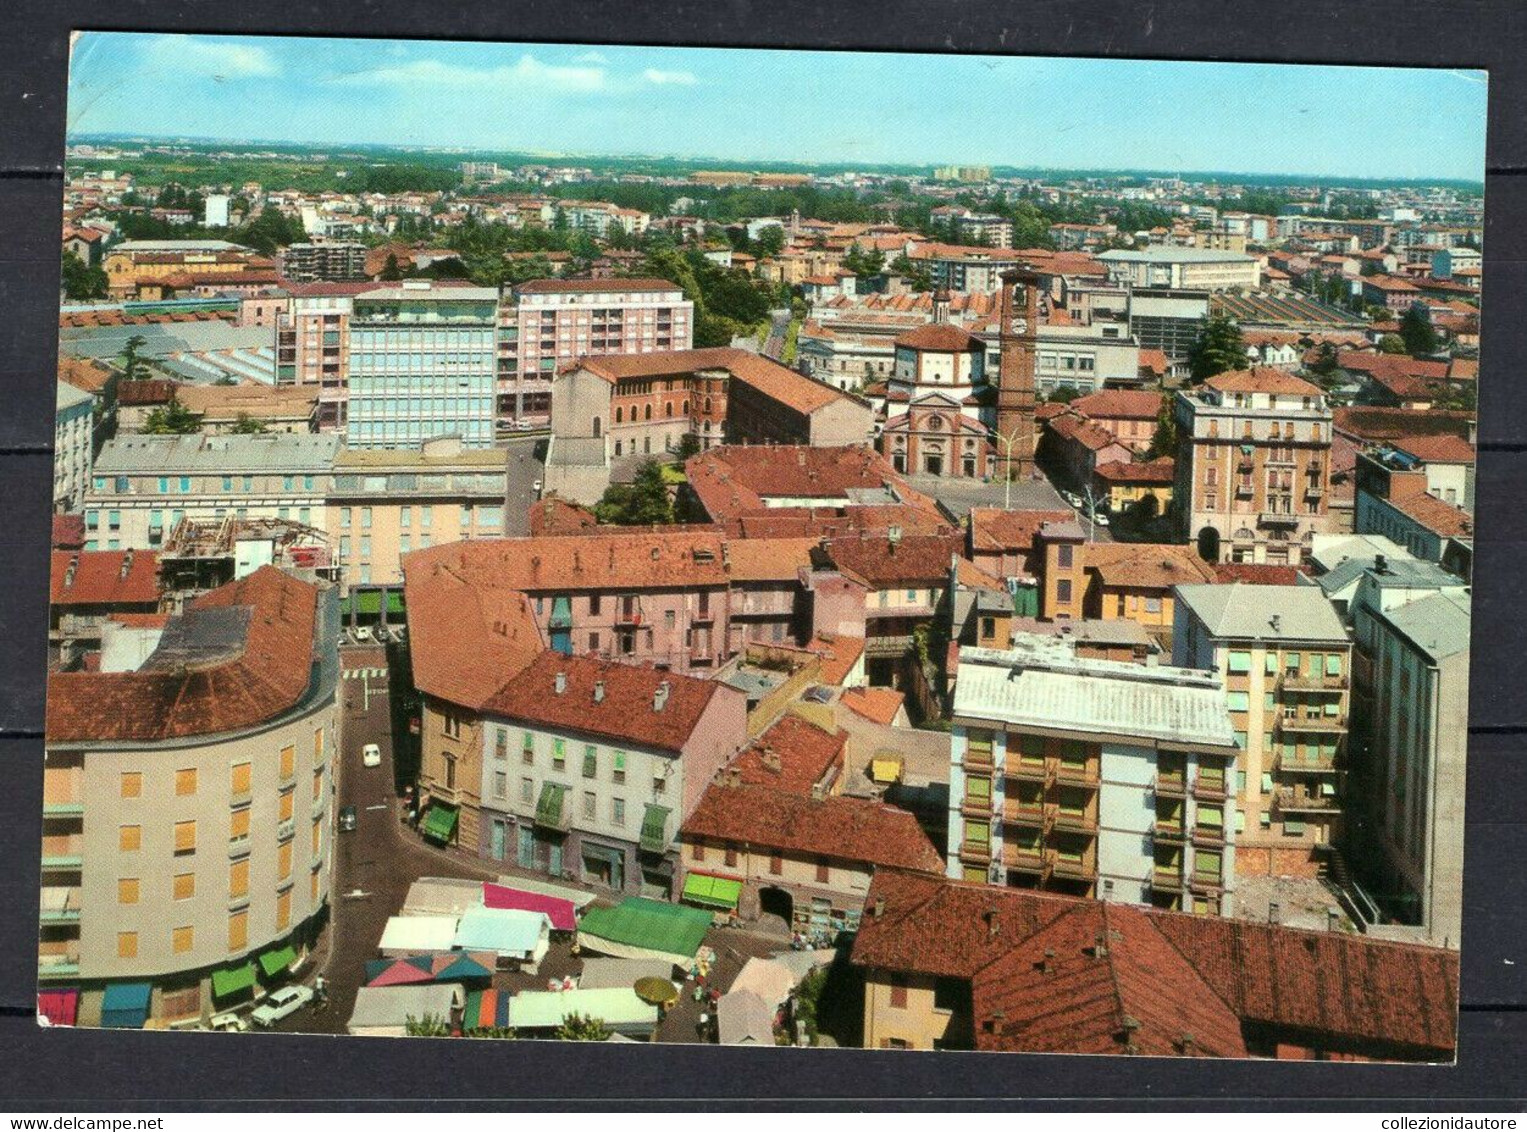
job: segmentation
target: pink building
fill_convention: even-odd
[[[629,279],[537,279],[515,287],[500,305],[498,381],[500,415],[544,422],[550,417],[552,380],[556,373],[586,355],[634,354],[691,349],[693,338],[693,305],[678,286],[660,278]]]
[[[355,295],[374,289],[377,284],[363,282],[289,284],[289,308],[276,314],[277,384],[319,386],[318,431],[344,431],[346,423],[349,335],[349,324]]]

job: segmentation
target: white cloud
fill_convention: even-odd
[[[590,51],[573,57],[573,62],[578,63],[600,65],[606,65],[608,61],[607,57],[596,51]]]
[[[281,67],[264,47],[190,37],[186,35],[160,35],[149,41],[146,47],[146,60],[149,65],[188,74],[222,79],[277,76]]]
[[[606,72],[600,67],[548,65],[527,54],[511,65],[481,68],[446,63],[436,59],[423,59],[395,65],[384,66],[332,77],[328,81],[336,85],[359,86],[388,85],[406,88],[450,88],[460,90],[501,90],[573,92],[594,92],[606,88]]]
[[[689,71],[663,70],[648,67],[643,73],[643,78],[654,85],[674,85],[691,86],[696,85],[698,81],[695,75]]]

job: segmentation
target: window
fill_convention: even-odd
[[[597,778],[597,747],[588,744],[585,748],[582,776],[588,778]]]
[[[279,775],[282,780],[291,779],[295,774],[295,747],[290,745],[280,750],[279,765]]]
[[[196,820],[175,822],[174,831],[174,850],[175,854],[194,853],[196,849]]]
[[[138,851],[141,846],[141,825],[124,825],[119,828],[119,851]]]
[[[461,735],[462,722],[460,717],[451,711],[446,709],[443,713],[442,725],[444,736],[451,739],[459,739]]]
[[[618,784],[625,783],[626,765],[626,752],[617,750],[613,754],[613,781]]]
[[[507,799],[508,779],[507,772],[501,771],[494,771],[494,797],[501,799]]]
[[[612,800],[612,823],[617,826],[623,827],[625,823],[625,803],[623,799],[616,798]]]
[[[120,797],[125,798],[136,798],[141,796],[142,788],[142,772],[122,772],[120,782]]]
[[[250,824],[251,812],[249,808],[232,811],[230,818],[230,840],[236,841],[247,838],[250,833]]]
[[[280,792],[278,804],[278,820],[284,822],[292,819],[294,812],[294,789],[288,789]]]
[[[725,847],[725,852],[724,856],[725,864],[729,867],[736,867],[738,859],[738,853],[735,844],[729,843]]]
[[[533,801],[534,795],[534,783],[532,778],[522,778],[520,795],[522,802],[529,803]]]
[[[596,816],[597,796],[593,791],[585,791],[583,794],[583,815],[585,819],[593,820]]]
[[[525,731],[522,735],[522,762],[526,765],[532,765],[534,762],[534,737],[532,733]]]
[[[230,914],[228,921],[228,952],[241,952],[248,946],[248,913],[245,909]]]
[[[890,977],[890,990],[889,1003],[892,1008],[905,1009],[908,1004],[908,992],[909,986],[907,976],[893,973]]]
[[[560,770],[565,769],[565,740],[561,738],[553,739],[552,759],[553,758],[554,769]]]
[[[829,883],[830,877],[830,866],[829,859],[825,857],[819,857],[816,864],[816,882],[824,884]]]
[[[1235,650],[1228,653],[1228,672],[1232,674],[1246,674],[1250,672],[1251,656],[1250,651]]]
[[[118,903],[125,905],[134,905],[139,902],[140,892],[139,880],[135,878],[118,878]]]
[[[138,933],[134,931],[118,932],[117,939],[117,954],[119,959],[132,959],[137,957],[138,951]]]
[[[242,898],[249,894],[250,861],[246,858],[232,863],[229,870],[229,898]]]
[[[197,770],[193,768],[185,768],[176,771],[175,792],[177,796],[192,796],[196,793],[197,785]]]
[[[276,903],[276,918],[278,930],[286,930],[291,924],[291,892],[289,888],[278,895]]]
[[[1062,568],[1072,568],[1074,559],[1074,548],[1072,544],[1066,543],[1062,543],[1057,547],[1058,557],[1058,565]]]
[[[1068,604],[1072,599],[1072,583],[1070,579],[1058,579],[1056,586],[1056,599],[1059,604]]]
[[[195,873],[182,873],[175,876],[173,880],[172,891],[173,899],[177,901],[191,899],[195,894]]]
[[[1233,712],[1245,712],[1249,710],[1249,696],[1247,692],[1240,691],[1227,693],[1227,705],[1229,710]]]
[[[172,951],[177,954],[187,953],[193,949],[194,943],[194,928],[189,925],[175,927],[172,932]]]
[[[769,871],[772,875],[782,875],[783,871],[783,857],[781,853],[777,851],[770,854]]]

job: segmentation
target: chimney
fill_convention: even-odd
[[[1373,569],[1376,574],[1383,575],[1387,573],[1387,559],[1385,555],[1381,554],[1376,554]]]
[[[123,555],[122,561],[119,573],[119,580],[126,580],[130,572],[134,558],[134,552],[130,547]]]
[[[1184,1056],[1196,1056],[1196,1042],[1192,1032],[1184,1032],[1181,1036],[1180,1043],[1181,1049]]]
[[[950,295],[947,290],[941,287],[934,293],[932,301],[933,323],[944,323],[948,321],[950,306]]]
[[[605,683],[601,678],[594,682],[593,697],[595,704],[604,702],[605,697]]]
[[[887,535],[890,546],[894,550],[901,540],[902,536],[902,529],[900,525],[892,524],[888,529]]]
[[[817,782],[812,785],[810,795],[813,801],[823,801],[826,797],[826,788],[823,783]]]
[[[1270,902],[1268,909],[1268,923],[1274,925],[1280,924],[1280,906],[1278,902]]]
[[[664,710],[670,693],[670,685],[669,681],[663,680],[653,694],[653,711],[660,712]]]
[[[565,672],[560,671],[555,674],[554,685],[554,690],[557,695],[561,695],[565,693],[567,685],[567,677]]]
[[[1326,911],[1326,928],[1328,932],[1335,932],[1339,930],[1340,918],[1340,914],[1338,908],[1329,905]]]
[[[989,908],[983,914],[983,919],[987,926],[988,934],[989,938],[995,938],[999,933],[1000,927],[999,916],[996,908]]]
[[[1273,613],[1269,620],[1272,631],[1276,633],[1280,631],[1281,621],[1281,615],[1277,613]]]
[[[778,772],[782,769],[782,763],[778,752],[771,747],[765,747],[761,753],[761,759],[765,766],[771,771]]]
[[[1053,948],[1046,948],[1041,961],[1038,966],[1039,970],[1045,974],[1049,974],[1052,970],[1055,954]]]
[[[884,896],[877,896],[874,902],[873,909],[873,916],[878,919],[884,916],[886,903]]]

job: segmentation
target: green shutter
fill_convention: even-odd
[[[624,772],[626,768],[626,752],[617,750],[613,754],[613,765],[616,772]]]
[[[565,761],[565,739],[558,738],[553,741],[553,757],[554,763],[560,764]]]
[[[1243,832],[1246,826],[1246,812],[1238,808],[1235,812],[1234,830],[1238,833]]]
[[[536,824],[553,828],[561,824],[564,794],[564,787],[553,783],[544,783],[536,807]]]
[[[1232,674],[1244,674],[1250,672],[1250,652],[1237,650],[1228,653],[1228,671]]]
[[[1340,676],[1342,670],[1340,654],[1328,654],[1326,658],[1325,675],[1334,677]]]
[[[585,751],[583,767],[583,776],[586,778],[593,778],[597,776],[597,749],[593,746],[586,746]]]
[[[1262,772],[1260,782],[1260,789],[1262,793],[1270,793],[1273,787],[1272,780],[1272,776],[1270,772]]]
[[[671,811],[668,807],[648,803],[645,809],[640,836],[640,847],[644,852],[661,853],[666,851],[668,844],[666,833],[667,820]]]
[[[1272,651],[1265,652],[1265,658],[1264,670],[1266,675],[1276,675],[1278,659],[1276,653]]]

